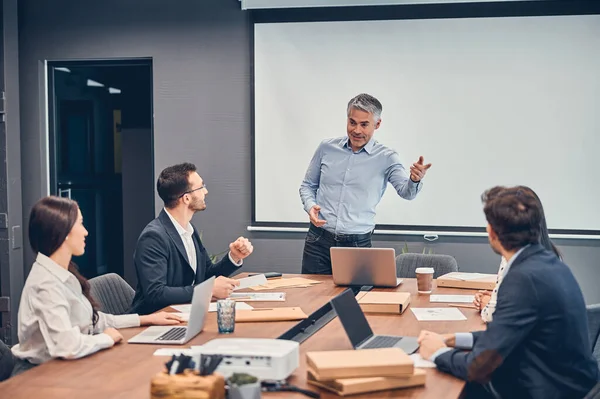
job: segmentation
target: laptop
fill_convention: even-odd
[[[369,248],[347,247],[331,247],[330,251],[332,268],[333,280],[336,285],[345,286],[353,286],[396,287],[402,283],[402,279],[397,278],[396,272],[395,251],[393,248]]]
[[[152,326],[127,341],[131,343],[160,344],[185,344],[202,331],[211,300],[215,277],[213,277],[194,287],[193,297],[191,306],[191,310],[187,326]]]
[[[378,335],[374,335],[372,330],[362,310],[355,297],[354,292],[350,289],[346,289],[343,293],[331,299],[330,303],[336,312],[349,339],[354,349],[386,348],[395,347],[403,349],[405,353],[411,354],[417,351],[419,347],[417,337],[409,337]]]

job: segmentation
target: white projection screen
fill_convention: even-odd
[[[254,30],[254,118],[254,221],[257,225],[307,223],[298,190],[310,160],[321,139],[346,135],[346,106],[349,99],[361,92],[372,94],[383,103],[382,127],[375,132],[374,139],[396,150],[407,168],[422,155],[433,164],[425,179],[421,193],[412,202],[401,199],[390,184],[377,209],[376,223],[391,228],[427,231],[479,231],[485,224],[480,197],[483,191],[495,185],[528,185],[542,198],[550,228],[559,233],[589,235],[600,233],[600,55],[600,15],[558,16],[287,23],[256,23]]]

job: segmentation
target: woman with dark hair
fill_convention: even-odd
[[[11,348],[16,360],[13,376],[17,374],[53,358],[77,359],[114,345],[123,339],[117,328],[136,327],[142,325],[164,325],[179,324],[182,320],[178,316],[165,312],[144,316],[133,314],[116,316],[103,313],[97,310],[96,303],[90,295],[90,284],[78,271],[76,266],[71,260],[73,256],[81,256],[85,251],[85,238],[88,234],[83,224],[83,218],[76,202],[65,198],[50,196],[42,199],[35,204],[31,212],[29,222],[29,239],[31,247],[37,256],[23,289],[18,314],[18,332],[19,344]]]
[[[483,321],[487,323],[492,321],[497,302],[497,294],[501,283],[508,270],[506,271],[507,261],[502,257],[498,273],[496,287],[491,291],[480,291],[476,294],[473,302],[477,309],[481,311],[481,317]],[[541,201],[537,194],[531,188],[524,186],[517,186],[517,188],[534,196],[540,205],[541,215],[541,225],[540,244],[553,253],[562,260],[561,254],[557,247],[551,242]],[[488,197],[501,195],[506,187],[496,187],[496,191],[492,191],[488,193]]]

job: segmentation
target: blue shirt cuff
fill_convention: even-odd
[[[435,362],[435,360],[438,356],[451,350],[453,349],[449,347],[443,347],[438,350],[431,356],[429,360],[433,362]]]
[[[473,337],[472,333],[456,333],[455,336],[455,347],[459,349],[472,349],[473,345]]]

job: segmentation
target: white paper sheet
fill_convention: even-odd
[[[191,311],[191,304],[186,304],[184,305],[173,305],[170,307],[174,309],[178,312],[185,313],[190,313]]]
[[[419,368],[436,368],[436,367],[435,363],[429,360],[423,359],[421,355],[419,353],[415,353],[411,355],[410,356],[414,363],[414,367]]]
[[[240,284],[238,287],[234,288],[234,291],[241,289],[257,286],[263,285],[267,284],[267,280],[264,274],[261,274],[253,276],[239,279]]]
[[[474,280],[484,278],[489,276],[489,275],[478,273],[453,273],[450,277],[455,279],[464,280]]]
[[[197,349],[189,349],[183,348],[185,349],[171,348],[159,348],[161,349],[157,349],[154,353],[154,356],[169,356],[183,354],[187,356],[197,355],[200,351]]]
[[[411,307],[411,309],[418,321],[454,321],[467,320],[463,313],[457,308],[447,307],[449,308],[415,308]]]
[[[257,293],[257,292],[246,292],[242,293],[232,293],[230,298],[235,299],[239,298],[245,302],[262,301],[271,301],[282,302],[286,300],[286,294],[282,292]]]
[[[474,295],[430,295],[430,302],[456,303],[472,303],[474,299]]]
[[[253,309],[253,307],[243,302],[236,302],[236,310],[249,310]],[[210,304],[208,312],[216,312],[217,310],[217,304],[218,303],[214,302]]]

